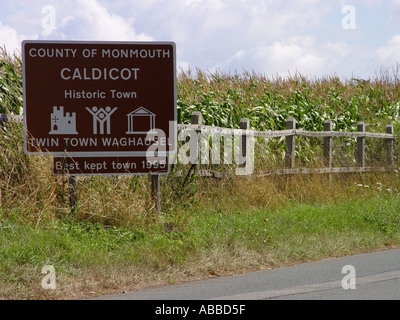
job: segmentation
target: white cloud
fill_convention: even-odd
[[[181,72],[186,72],[190,70],[190,64],[186,61],[179,61],[177,64],[177,71],[179,72],[183,71]]]
[[[203,0],[185,0],[184,3],[185,5],[189,6],[194,4],[198,4]]]
[[[69,40],[171,40],[177,43],[177,65],[184,70],[198,68],[211,71],[217,68],[222,71],[249,70],[269,74],[284,73],[297,71],[315,76],[336,73],[346,75],[354,73],[365,75],[373,73],[378,64],[393,64],[399,58],[399,39],[386,30],[391,26],[396,26],[400,12],[399,0],[353,0],[351,4],[357,8],[357,30],[349,31],[343,30],[341,26],[342,17],[341,6],[349,3],[343,0],[326,1],[322,0],[171,0],[51,0],[1,0],[2,8],[0,15],[0,42],[14,48],[19,48],[21,39],[30,38]],[[42,7],[49,4],[56,8],[56,20],[55,29],[43,30],[42,23],[45,16],[42,12]],[[376,34],[365,34],[372,22],[376,27]],[[393,38],[380,48],[382,37]],[[384,25],[379,21],[385,21],[391,25]],[[23,34],[31,34],[27,38]],[[370,21],[371,16],[376,20]]]
[[[75,39],[96,40],[113,40],[117,41],[152,40],[152,37],[144,33],[137,33],[134,27],[131,19],[127,19],[119,15],[109,11],[96,0],[77,0],[69,2],[61,11],[57,9],[57,20],[61,19],[61,23],[57,25],[56,29],[47,38]],[[65,11],[66,15],[62,16]]]
[[[234,69],[252,69],[262,72],[269,72],[270,66],[260,54],[270,47],[269,53],[277,59],[284,70],[285,61],[281,59],[280,54],[273,51],[275,45],[280,43],[283,50],[289,51],[302,48],[304,46],[315,46],[315,44],[302,43],[302,41],[316,41],[315,37],[310,36],[313,29],[319,27],[330,10],[331,3],[320,0],[311,0],[299,2],[294,0],[278,1],[267,0],[263,1],[235,0],[224,1],[206,0],[198,1],[190,0],[184,1],[172,0],[170,1],[153,1],[152,7],[141,1],[134,2],[130,12],[135,18],[137,23],[146,33],[150,34],[156,39],[166,39],[176,41],[178,50],[178,58],[189,63],[192,68],[199,68],[211,71],[218,68],[225,72]],[[320,65],[320,59],[315,52],[311,53],[306,50],[302,55],[308,55],[308,59],[292,57],[287,66],[301,67],[302,61],[308,61],[307,66],[312,63]],[[296,48],[290,47],[292,41],[296,42]],[[293,51],[285,54],[293,55]]]
[[[326,48],[338,57],[345,57],[351,54],[351,51],[349,47],[343,40],[336,42],[329,42],[326,44]]]
[[[313,45],[314,39],[310,37],[294,37],[285,42],[277,41],[270,46],[269,46],[264,50],[265,54],[261,57],[267,61],[268,61],[268,68],[274,73],[284,74],[288,72],[293,73],[298,72],[305,75],[309,75],[319,73],[323,70],[325,59],[319,55],[318,50]]]
[[[134,19],[128,17],[125,18],[100,4],[98,0],[74,0],[70,1],[60,0],[55,0],[51,2],[43,0],[32,2],[31,1],[15,0],[15,2],[8,2],[6,7],[11,14],[5,16],[0,14],[0,46],[5,45],[8,51],[20,50],[21,41],[25,39],[64,40],[91,40],[138,41],[154,40],[151,36],[142,32],[136,32],[134,25]],[[43,24],[49,23],[48,18],[49,11],[43,10],[46,7],[54,7],[54,17],[55,23],[54,28],[48,29],[44,28]]]
[[[20,52],[21,50],[21,41],[28,37],[27,36],[19,34],[18,33],[15,29],[7,25],[3,25],[1,21],[0,22],[0,45],[6,48],[6,49],[9,53]],[[30,39],[37,39],[39,35],[32,34],[34,35],[29,36]]]
[[[304,75],[314,75],[326,71],[325,67],[327,63],[327,59],[323,52],[316,45],[314,37],[295,36],[280,40],[276,40],[270,44],[262,45],[251,48],[239,50],[224,63],[215,67],[221,69],[231,69],[235,65],[242,65],[246,70],[251,71],[262,72],[270,75],[277,74],[284,76],[298,72]]]
[[[387,46],[381,47],[377,50],[377,55],[378,61],[381,65],[385,66],[389,66],[394,65],[398,63],[400,63],[400,34],[397,34],[392,37],[388,42]]]

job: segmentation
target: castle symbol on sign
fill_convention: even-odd
[[[51,130],[48,134],[79,134],[76,130],[76,113],[74,112],[70,113],[66,112],[64,116],[64,108],[63,106],[57,107],[58,106],[53,106],[53,111],[50,116],[51,118]]]

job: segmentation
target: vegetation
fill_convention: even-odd
[[[221,73],[207,74],[200,70],[194,75],[189,72],[180,74],[178,81],[178,123],[190,123],[190,114],[194,111],[201,111],[203,118],[203,124],[232,128],[239,128],[240,118],[249,118],[251,128],[258,131],[271,130],[282,130],[286,128],[286,121],[290,116],[295,118],[297,128],[312,131],[323,131],[324,120],[332,120],[332,130],[353,132],[357,130],[357,122],[364,121],[368,132],[385,132],[386,124],[394,124],[394,132],[399,134],[400,82],[400,64],[391,72],[382,70],[380,75],[373,79],[358,79],[342,80],[335,76],[331,76],[319,79],[309,79],[297,74],[289,78],[268,79],[263,74],[247,73],[230,75]],[[322,139],[302,138],[296,142],[296,156],[303,166],[314,162],[322,153]],[[354,166],[354,151],[355,139],[343,138],[334,147],[334,166]],[[285,148],[284,138],[268,140],[264,149],[273,154],[273,161],[283,160]],[[367,163],[376,162],[382,153],[381,141],[367,140]]]
[[[23,105],[23,98],[22,89],[23,91],[22,78],[21,74],[22,72],[22,62],[20,58],[16,55],[12,56],[8,55],[5,48],[0,48],[0,113],[11,114],[21,114]]]
[[[178,82],[178,123],[188,123],[191,111],[201,111],[205,124],[226,127],[239,127],[240,118],[250,118],[251,127],[257,130],[284,130],[287,117],[294,117],[299,128],[312,131],[322,131],[325,120],[330,119],[333,123],[333,130],[355,131],[357,122],[362,121],[376,125],[381,121],[386,122],[398,122],[399,118],[400,74],[400,64],[391,76],[385,71],[376,79],[364,80],[360,79],[342,80],[335,76],[312,80],[297,74],[290,78],[279,78],[271,80],[260,74],[248,73],[230,75],[218,73],[212,74],[207,74],[199,70],[194,76],[189,72],[180,74]]]
[[[158,216],[149,195],[150,182],[147,176],[87,177],[78,179],[78,206],[72,210],[68,205],[68,178],[52,176],[51,171],[51,158],[43,156],[28,156],[24,154],[22,124],[8,123],[0,125],[0,299],[57,299],[74,298],[141,288],[156,284],[177,283],[182,281],[272,267],[400,245],[400,181],[396,170],[388,173],[333,175],[331,180],[325,175],[231,177],[227,179],[202,178],[189,166],[178,163],[168,176],[161,178],[162,214]],[[399,132],[399,103],[400,83],[396,72],[391,76],[384,73],[377,79],[343,81],[335,77],[312,80],[296,75],[287,79],[268,79],[262,75],[251,73],[230,75],[197,71],[194,76],[190,72],[178,74],[178,114],[180,123],[189,123],[191,111],[201,110],[205,124],[237,128],[241,118],[249,117],[252,128],[259,130],[283,130],[287,116],[295,116],[299,128],[307,130],[321,130],[325,119],[334,120],[334,130],[354,131],[358,121],[366,121],[369,131],[384,132],[384,126],[391,121],[395,126],[395,134]],[[22,103],[21,64],[19,57],[10,57],[3,52],[0,58],[0,112],[19,114]],[[267,154],[269,158],[258,159],[257,165],[264,161],[268,167],[283,158],[284,139],[258,142],[259,154]],[[301,139],[297,153],[303,164],[313,165],[313,160],[321,151],[319,139]],[[56,271],[57,289],[45,290],[40,286],[44,275],[41,271],[44,265],[53,265]],[[353,140],[343,139],[335,146],[336,158],[351,157]],[[382,146],[372,141],[368,147],[370,161],[381,161]]]

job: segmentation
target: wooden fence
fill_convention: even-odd
[[[241,119],[240,124],[240,129],[231,129],[202,125],[202,120],[201,113],[197,111],[192,113],[191,118],[191,124],[178,124],[178,130],[195,130],[199,132],[211,132],[223,134],[238,135],[242,135],[242,150],[246,150],[246,136],[273,138],[285,137],[286,151],[286,168],[272,170],[265,174],[280,174],[337,173],[363,172],[378,171],[385,171],[392,170],[394,165],[394,143],[396,136],[393,132],[393,124],[386,125],[386,133],[378,133],[366,132],[364,122],[357,123],[357,132],[352,132],[332,131],[332,120],[326,120],[324,124],[324,131],[319,132],[296,129],[296,123],[295,119],[291,117],[286,120],[286,130],[270,131],[254,131],[249,128],[249,119],[245,118]],[[325,168],[295,168],[295,151],[296,147],[295,140],[295,136],[304,137],[315,137],[323,139],[323,152]],[[340,137],[349,138],[356,138],[356,167],[332,167],[332,139]],[[367,167],[365,164],[365,138],[385,139],[386,151],[385,163],[380,167]],[[202,175],[211,175],[213,174],[204,170]]]
[[[319,132],[296,129],[296,123],[295,119],[291,117],[286,120],[286,130],[270,131],[255,131],[250,129],[249,124],[249,119],[245,118],[241,119],[239,125],[240,129],[223,128],[214,126],[202,125],[202,117],[200,112],[196,111],[191,114],[191,124],[177,124],[177,130],[194,130],[199,133],[202,132],[211,132],[223,134],[242,136],[242,150],[247,150],[246,142],[247,142],[246,136],[273,138],[285,137],[286,149],[286,168],[273,170],[272,173],[277,174],[308,173],[328,173],[351,172],[363,172],[392,169],[394,162],[394,143],[396,136],[393,132],[393,125],[389,123],[386,127],[386,133],[376,133],[366,132],[364,122],[357,123],[357,132],[352,132],[332,131],[332,120],[326,120],[324,124],[324,131]],[[323,138],[323,152],[325,164],[325,168],[295,168],[295,136],[312,137]],[[337,137],[356,138],[356,159],[357,167],[332,167],[332,138]],[[385,139],[386,149],[386,160],[382,167],[365,167],[365,138]],[[0,122],[14,122],[23,123],[23,116],[17,115],[8,115],[0,114]],[[198,146],[201,141],[197,141]]]
[[[198,139],[195,143],[198,151],[200,147],[200,132],[210,132],[231,135],[237,135],[241,136],[241,142],[242,156],[246,156],[245,152],[247,149],[247,137],[255,137],[274,138],[285,137],[286,153],[286,168],[272,170],[263,174],[268,175],[278,175],[319,173],[323,174],[361,172],[380,171],[388,171],[393,169],[394,163],[394,142],[396,138],[394,133],[392,124],[386,125],[386,133],[373,133],[365,131],[365,125],[362,121],[357,124],[357,132],[344,132],[332,130],[332,122],[328,119],[324,124],[324,131],[320,132],[307,131],[296,129],[296,122],[294,118],[288,118],[286,122],[286,130],[272,131],[260,131],[250,130],[249,123],[249,119],[245,118],[241,119],[238,129],[223,128],[214,126],[202,125],[202,117],[200,112],[196,111],[191,114],[191,124],[177,124],[177,130],[196,130]],[[296,147],[295,140],[295,136],[304,137],[317,137],[323,139],[323,153],[325,164],[325,168],[295,168],[295,151]],[[356,167],[332,167],[332,138],[336,137],[356,138]],[[386,149],[386,160],[382,167],[369,167],[365,166],[365,138],[385,139]],[[155,206],[160,214],[160,188],[159,175],[151,175],[151,192],[152,196],[155,200]],[[74,208],[77,197],[76,190],[77,181],[75,176],[69,177],[70,191],[70,206]],[[5,122],[14,122],[23,123],[23,116],[0,114],[0,123]],[[208,170],[199,170],[200,176],[210,176],[215,177],[215,173]]]

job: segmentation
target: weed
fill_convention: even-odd
[[[22,124],[0,124],[0,258],[1,298],[48,298],[85,296],[89,291],[104,292],[123,287],[135,288],[240,271],[280,265],[399,244],[399,172],[389,173],[333,175],[274,176],[256,175],[248,177],[234,176],[230,165],[206,165],[216,171],[229,174],[227,179],[204,179],[197,172],[203,165],[174,164],[169,175],[161,177],[161,215],[156,215],[150,194],[150,179],[146,176],[78,177],[79,204],[74,212],[69,209],[67,177],[56,177],[51,174],[51,158],[42,156],[28,156],[24,153]],[[289,116],[295,117],[298,128],[320,132],[326,119],[333,120],[333,130],[355,131],[357,122],[364,121],[369,124],[368,130],[382,132],[387,122],[393,122],[395,134],[399,135],[399,78],[382,77],[368,81],[350,80],[342,81],[336,77],[310,80],[298,75],[284,79],[270,79],[255,73],[229,75],[220,73],[208,74],[198,70],[196,74],[181,73],[178,78],[178,123],[189,123],[192,111],[201,110],[204,124],[238,129],[240,118],[248,117],[254,130],[283,130]],[[0,112],[20,114],[22,102],[21,60],[0,52]],[[256,140],[256,171],[283,166],[285,155],[285,138]],[[299,164],[311,167],[321,165],[321,141],[313,138],[297,139],[296,157]],[[352,165],[354,160],[354,139],[334,139],[334,165]],[[58,288],[54,293],[44,293],[40,286],[40,268],[47,264],[56,265]],[[366,143],[369,163],[381,163],[384,145],[375,141]]]

